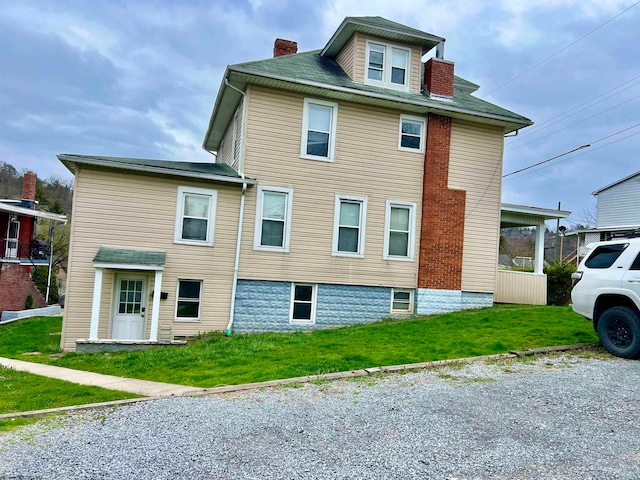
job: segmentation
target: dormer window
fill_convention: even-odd
[[[367,42],[367,72],[365,83],[382,87],[403,90],[409,90],[409,69],[410,49],[379,43]]]

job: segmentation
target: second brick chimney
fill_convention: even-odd
[[[292,41],[283,39],[277,38],[274,43],[273,58],[297,53],[297,42]]]
[[[31,171],[26,171],[23,176],[22,197],[23,200],[29,200],[33,201],[36,197],[36,174]]]
[[[426,62],[424,68],[424,86],[430,96],[438,97],[453,98],[454,88],[454,63],[446,60],[434,57]]]

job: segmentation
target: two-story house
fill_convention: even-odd
[[[298,54],[295,42],[276,39],[273,58],[229,66],[224,74],[202,147],[217,156],[210,164],[70,155],[58,156],[75,175],[74,213],[62,347],[68,349],[127,340],[155,343],[169,330],[174,337],[212,330],[243,332],[292,330],[353,324],[396,315],[424,314],[491,305],[495,286],[499,232],[503,136],[531,124],[526,118],[472,96],[478,86],[454,75],[454,63],[444,59],[444,39],[379,17],[347,17],[322,49]],[[436,56],[421,62],[432,51]]]
[[[50,255],[48,246],[45,242],[36,240],[36,221],[65,222],[67,217],[37,209],[36,194],[36,175],[28,170],[23,176],[22,200],[0,200],[0,315],[4,312],[24,310],[29,296],[33,298],[33,307],[42,307],[46,306],[46,300],[36,287],[31,278],[31,270],[34,265],[49,265]]]

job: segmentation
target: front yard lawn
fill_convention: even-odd
[[[472,310],[408,320],[390,320],[369,324],[334,329],[292,333],[272,333],[224,336],[220,333],[209,334],[183,347],[166,347],[134,352],[83,354],[70,353],[58,358],[47,355],[23,355],[39,349],[43,354],[55,351],[54,344],[60,340],[54,334],[60,331],[61,319],[49,318],[27,320],[0,328],[0,355],[72,368],[121,376],[203,387],[246,383],[388,365],[392,365],[502,353],[514,350],[598,341],[591,324],[568,307],[501,305],[489,308]]]
[[[47,409],[65,406],[104,402],[139,397],[136,395],[95,387],[79,385],[63,381],[0,367],[0,414]],[[0,421],[0,430],[4,422],[8,424],[9,420]]]

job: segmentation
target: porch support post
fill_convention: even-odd
[[[101,293],[103,274],[103,268],[95,268],[94,283],[90,330],[89,340],[98,340],[98,334],[99,318]]]
[[[162,275],[162,270],[155,270],[155,278],[153,295],[152,306],[152,314],[150,334],[149,340],[156,342],[158,341],[159,311],[161,293]]]
[[[546,226],[547,225],[543,222],[536,227],[535,253],[534,274],[543,274],[544,250],[544,243]]]

